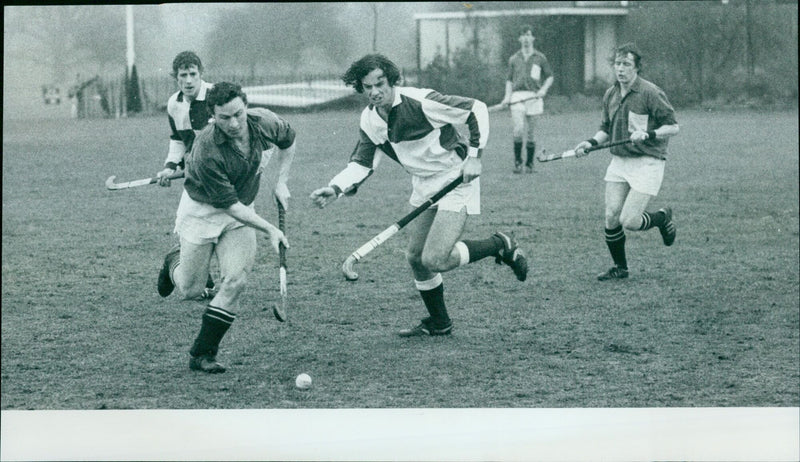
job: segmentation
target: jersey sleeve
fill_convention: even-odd
[[[259,125],[264,132],[267,139],[274,144],[280,149],[285,149],[291,146],[295,142],[296,133],[289,123],[271,111],[264,108],[253,108],[249,112],[259,116],[261,120]]]
[[[657,87],[649,95],[649,100],[648,104],[655,123],[655,127],[657,128],[664,125],[673,125],[677,124],[674,108],[669,101],[664,91]]]
[[[175,121],[172,115],[168,115],[168,120],[171,131],[171,136],[170,134],[168,152],[164,164],[166,166],[173,163],[173,168],[182,163],[186,149],[186,146],[183,140],[180,136],[177,129]]]
[[[359,186],[372,174],[379,163],[380,157],[376,155],[378,148],[363,129],[359,129],[359,139],[351,155],[347,166],[329,182],[329,186],[336,186],[345,194],[350,195],[355,194]]]
[[[600,125],[598,128],[599,130],[611,135],[611,120],[609,112],[609,104],[611,96],[613,92],[613,87],[606,91],[602,100],[602,116]]]
[[[543,59],[541,65],[542,69],[541,82],[543,82],[548,79],[546,78],[553,77],[553,73],[552,68],[547,58],[543,56]]]
[[[425,115],[434,127],[439,127],[449,124],[466,124],[469,131],[469,145],[471,149],[483,149],[488,141],[489,125],[488,107],[483,102],[475,99],[458,96],[443,95],[435,91],[431,91],[423,101],[422,108]]]

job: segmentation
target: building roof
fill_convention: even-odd
[[[474,18],[478,17],[483,18],[489,18],[509,16],[621,16],[628,15],[628,9],[624,7],[553,7],[551,8],[509,9],[472,11],[423,13],[419,13],[414,15],[415,20],[434,19],[457,19]]]

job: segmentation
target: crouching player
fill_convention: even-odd
[[[481,152],[487,141],[489,128],[487,107],[483,102],[468,98],[442,95],[433,90],[398,86],[400,71],[394,63],[382,55],[370,54],[354,62],[343,76],[343,82],[368,96],[369,104],[361,114],[359,140],[347,166],[329,182],[328,186],[313,191],[310,197],[318,207],[323,207],[344,194],[354,194],[358,186],[371,175],[380,158],[375,152],[379,149],[403,166],[412,176],[411,207],[418,207],[458,176],[463,176],[464,182],[407,225],[410,237],[406,257],[429,315],[418,326],[398,332],[401,337],[451,334],[452,324],[444,303],[442,272],[491,256],[511,267],[518,280],[525,281],[528,270],[526,258],[514,239],[501,231],[483,240],[460,240],[468,215],[480,213],[480,194]],[[469,130],[469,140],[464,140],[455,129],[455,124],[466,124]]]
[[[177,287],[185,299],[194,299],[204,290],[212,254],[217,256],[221,277],[219,291],[209,303],[203,314],[201,328],[190,351],[190,368],[209,373],[225,372],[225,368],[216,359],[219,343],[235,319],[247,278],[253,267],[256,253],[256,230],[266,233],[274,250],[278,252],[280,242],[289,247],[283,232],[254,212],[253,202],[258,192],[262,172],[268,159],[262,155],[277,146],[276,155],[279,171],[274,196],[285,208],[290,195],[286,183],[295,151],[295,132],[285,121],[266,109],[248,109],[246,96],[239,85],[223,82],[212,86],[206,97],[214,122],[197,135],[191,152],[186,157],[184,189],[177,212],[175,230],[181,242],[166,255],[158,279],[158,293],[165,298]]]

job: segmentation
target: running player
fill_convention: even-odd
[[[482,101],[456,96],[446,96],[432,90],[398,86],[401,72],[394,63],[382,55],[370,54],[353,63],[343,76],[344,82],[369,97],[369,104],[361,114],[359,139],[347,166],[325,186],[312,192],[310,197],[318,207],[323,207],[343,195],[351,195],[370,176],[380,160],[376,153],[378,149],[402,165],[412,176],[411,207],[418,207],[458,176],[463,176],[464,182],[408,225],[410,239],[406,256],[429,316],[415,327],[400,331],[399,336],[446,335],[452,332],[452,324],[444,303],[442,272],[491,256],[511,267],[520,282],[526,279],[528,267],[524,254],[512,237],[500,232],[482,240],[459,240],[468,216],[480,213],[480,194],[481,154],[488,138],[488,110]],[[470,140],[464,140],[453,125],[467,124]]]
[[[203,66],[201,59],[193,51],[184,51],[175,56],[172,65],[172,75],[176,80],[179,90],[168,99],[167,106],[168,119],[171,132],[169,144],[169,148],[163,169],[157,173],[160,186],[169,187],[171,183],[170,176],[174,174],[176,170],[184,168],[184,156],[191,150],[196,134],[206,126],[211,118],[211,112],[206,103],[206,93],[212,85],[202,80]],[[212,299],[217,291],[213,278],[209,275],[205,289],[199,299]]]
[[[605,214],[605,240],[615,266],[597,276],[599,280],[622,279],[629,276],[625,247],[625,229],[632,231],[643,231],[658,227],[665,246],[672,246],[676,237],[676,227],[672,220],[672,210],[669,206],[652,213],[645,211],[648,204],[659,192],[663,178],[666,160],[668,139],[678,134],[679,129],[674,110],[663,90],[639,76],[642,66],[640,52],[634,44],[629,43],[618,47],[615,51],[613,66],[617,82],[604,94],[602,120],[599,131],[591,138],[578,144],[575,149],[577,158],[586,155],[585,148],[609,141],[629,139],[633,142],[610,148],[612,159],[606,171]]]
[[[184,167],[184,155],[191,150],[196,134],[206,126],[211,118],[211,112],[206,104],[206,93],[212,85],[202,80],[203,66],[199,57],[193,51],[184,51],[175,56],[172,65],[172,75],[176,80],[179,90],[170,97],[167,103],[168,118],[171,132],[169,144],[169,148],[163,169],[157,173],[160,186],[170,186],[169,176],[175,173],[177,169]]]
[[[247,96],[238,85],[222,81],[207,91],[207,101],[215,121],[199,134],[186,160],[184,189],[177,212],[175,230],[181,242],[166,255],[158,279],[158,293],[165,298],[177,287],[185,299],[194,299],[202,293],[212,255],[216,254],[221,274],[221,287],[204,311],[201,328],[190,351],[190,369],[211,373],[225,372],[225,368],[216,359],[219,343],[235,319],[248,275],[253,268],[256,250],[256,230],[268,234],[273,249],[278,253],[279,243],[288,244],[283,232],[254,212],[254,201],[259,189],[261,174],[274,147],[278,164],[278,177],[273,196],[286,208],[290,194],[286,183],[295,151],[295,133],[288,123],[269,110],[260,108],[247,109]]]

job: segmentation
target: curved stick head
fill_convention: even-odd
[[[358,279],[358,275],[353,268],[357,260],[351,255],[343,262],[342,266],[342,270],[346,279],[350,281],[354,281]]]
[[[273,314],[276,319],[281,322],[285,322],[287,317],[286,314],[285,310],[283,308],[279,303],[275,303],[273,307]]]
[[[112,175],[106,180],[105,184],[108,189],[114,189],[115,184],[114,183],[116,176]]]

